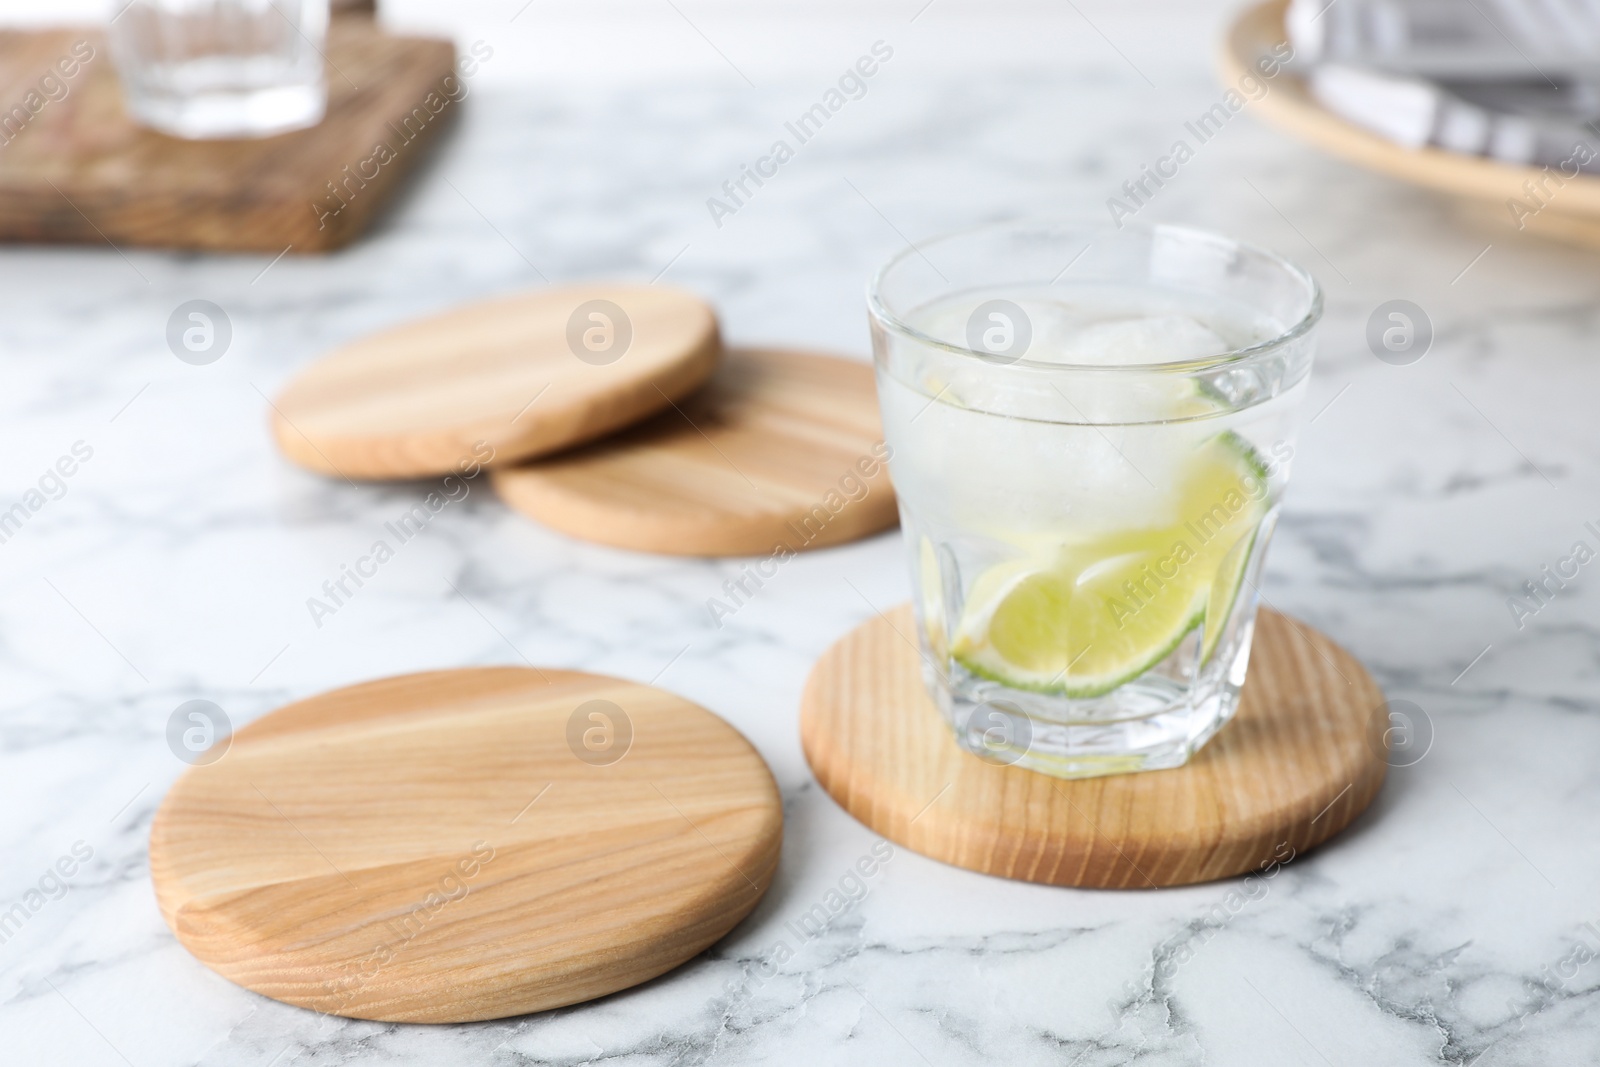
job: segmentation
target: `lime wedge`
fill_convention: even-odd
[[[1227,431],[1201,444],[1179,482],[1174,521],[1165,527],[1132,529],[1062,546],[1044,558],[1005,561],[980,575],[974,582],[950,649],[955,659],[973,673],[1016,688],[1081,698],[1103,695],[1160,663],[1193,629],[1204,624],[1201,659],[1209,659],[1241,587],[1257,530],[1267,511],[1267,471],[1253,449],[1239,436]]]

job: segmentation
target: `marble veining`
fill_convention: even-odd
[[[1600,517],[1595,253],[1542,242],[1283,140],[1246,114],[1206,143],[1140,216],[1217,227],[1299,258],[1322,279],[1329,307],[1294,473],[1263,588],[1272,603],[1326,630],[1367,662],[1390,695],[1422,709],[1432,747],[1392,775],[1374,807],[1337,840],[1261,879],[1151,892],[1078,892],[983,878],[898,850],[853,902],[803,941],[792,928],[875,840],[812,783],[799,752],[795,712],[807,667],[835,637],[908,594],[898,534],[800,556],[719,628],[704,606],[744,564],[648,557],[572,542],[506,511],[480,481],[319,628],[304,603],[429,485],[351,486],[293,470],[270,447],[263,398],[329,346],[416,314],[547,280],[612,276],[682,284],[714,299],[734,342],[804,344],[865,357],[864,279],[908,239],[1018,213],[1103,213],[1107,198],[1218,93],[1199,56],[1149,80],[1107,51],[1096,61],[948,76],[898,57],[738,212],[715,223],[704,202],[827,85],[798,78],[749,88],[687,80],[648,88],[477,89],[459,128],[369,240],[327,259],[192,256],[105,248],[0,250],[1,510],[81,441],[94,455],[0,549],[0,910],[35,893],[43,903],[0,946],[0,1028],[8,1064],[468,1064],[1536,1064],[1592,1062],[1600,1053],[1600,858],[1587,833],[1600,804],[1600,607],[1587,569],[1520,629],[1506,601]],[[728,717],[763,751],[783,788],[788,826],[778,881],[755,914],[710,952],[646,986],[589,1005],[488,1024],[421,1028],[346,1021],[286,1007],[235,988],[191,960],[162,925],[147,881],[146,838],[156,803],[183,766],[165,747],[166,717],[185,699],[212,699],[237,723],[326,688],[399,671],[524,660],[654,680]],[[1419,303],[1436,327],[1433,348],[1419,364],[1388,366],[1365,347],[1366,317],[1392,297]],[[218,302],[234,324],[233,347],[209,367],[181,364],[164,346],[167,315],[195,297]],[[795,943],[770,978],[748,979],[785,936]],[[49,875],[75,847],[92,853],[69,878]],[[842,42],[848,60],[873,43]]]

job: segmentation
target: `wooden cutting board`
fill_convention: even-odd
[[[670,693],[618,679],[551,669],[479,668],[409,675],[353,686],[287,706],[239,730],[220,759],[191,768],[168,792],[151,828],[151,872],[162,913],[177,937],[203,963],[242,986],[281,1001],[333,1014],[386,1021],[459,1022],[517,1015],[598,997],[657,976],[699,953],[727,932],[758,903],[775,872],[782,832],[781,800],[767,766],[744,738],[719,717]]]
[[[693,556],[769,555],[833,545],[877,533],[897,522],[895,497],[888,475],[871,366],[859,361],[773,348],[732,350],[705,389],[645,423],[584,448],[530,464],[497,469],[493,483],[505,502],[543,523],[573,536],[628,549]]]
[[[665,409],[703,384],[722,354],[717,322],[713,310],[692,294],[660,286],[587,284],[550,288],[466,305],[356,340],[317,361],[294,378],[275,401],[271,426],[280,449],[293,461],[316,472],[349,478],[419,478],[512,462],[581,443]]]
[[[960,748],[923,686],[911,608],[903,606],[862,625],[830,648],[813,668],[802,699],[801,732],[805,754],[820,783],[851,815],[887,838],[942,862],[988,874],[1056,885],[1101,888],[1148,888],[1206,881],[1256,871],[1270,871],[1339,832],[1370,804],[1385,777],[1388,721],[1382,693],[1359,662],[1323,634],[1276,612],[1261,610],[1242,703],[1235,717],[1185,767],[1168,770],[1068,781],[982,760]]]
[[[450,41],[386,35],[370,18],[352,15],[332,19],[327,42],[329,103],[326,119],[314,128],[260,140],[184,141],[144,129],[129,119],[104,34],[90,27],[0,32],[0,113],[8,114],[0,149],[0,240],[160,246],[216,251],[315,252],[343,246],[360,234],[459,112],[472,85],[461,77]]]

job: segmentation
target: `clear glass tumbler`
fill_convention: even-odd
[[[956,234],[914,247],[885,265],[870,285],[869,302],[880,402],[911,567],[926,686],[964,747],[983,756],[1061,777],[1083,777],[1180,766],[1233,715],[1244,682],[1259,594],[1255,587],[1293,457],[1297,415],[1312,363],[1321,294],[1310,274],[1275,255],[1220,236],[1177,226],[1012,223]]]
[[[264,137],[314,125],[324,116],[327,96],[323,52],[329,18],[329,0],[133,0],[111,21],[110,43],[130,114],[139,122],[170,135],[191,139]]]

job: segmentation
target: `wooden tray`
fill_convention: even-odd
[[[594,998],[650,979],[697,955],[753,909],[775,874],[782,834],[781,800],[767,765],[743,737],[719,717],[668,692],[610,677],[518,667],[439,671],[386,679],[334,691],[277,710],[239,731],[219,757],[191,768],[163,799],[151,830],[150,871],[163,916],[185,948],[218,973],[262,995],[323,1012],[384,1021],[460,1022],[516,1015]]]
[[[1543,168],[1519,166],[1430,147],[1408,150],[1329,112],[1313,98],[1303,80],[1284,71],[1267,81],[1270,91],[1247,106],[1249,111],[1330,153],[1370,169],[1467,199],[1477,214],[1499,219],[1506,227],[1519,228],[1506,203],[1513,198],[1537,209],[1523,183],[1544,177]],[[1566,240],[1600,246],[1600,177],[1579,174],[1546,199],[1546,207],[1522,219],[1528,230]],[[1289,0],[1271,0],[1245,9],[1227,31],[1219,60],[1220,76],[1226,86],[1235,87],[1246,73],[1256,74],[1255,61],[1287,38],[1283,18]]]
[[[1259,614],[1250,670],[1238,714],[1186,766],[1168,770],[1068,781],[985,761],[960,748],[923,687],[911,609],[905,606],[863,624],[828,650],[812,670],[802,699],[801,730],[805,755],[820,783],[852,815],[883,836],[934,859],[974,871],[1053,885],[1101,888],[1150,888],[1187,884],[1271,869],[1335,835],[1372,802],[1386,774],[1386,715],[1382,693],[1358,661],[1319,632],[1267,609]]]
[[[390,36],[367,17],[350,15],[333,18],[327,43],[329,104],[326,119],[316,127],[261,140],[185,141],[143,129],[128,117],[106,40],[97,28],[68,28],[34,32],[0,31],[0,123],[10,114],[0,150],[0,241],[162,246],[214,251],[313,252],[339,248],[360,234],[461,108],[444,93],[443,79],[454,72],[455,50],[449,41]],[[40,79],[49,73],[65,86],[65,95],[53,100],[37,93]],[[93,52],[65,78],[57,61],[82,55]],[[381,143],[391,149],[381,162],[374,152]],[[43,105],[29,115],[29,93]],[[27,122],[18,122],[13,105],[22,106]]]

